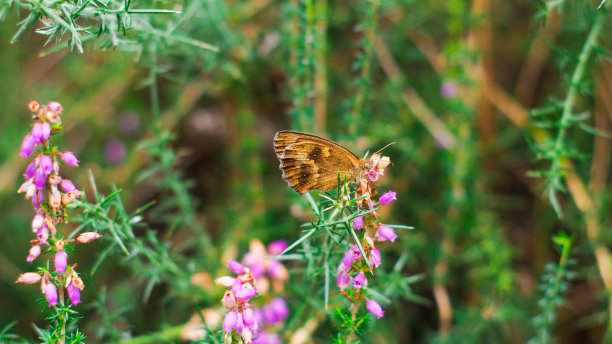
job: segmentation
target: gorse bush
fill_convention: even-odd
[[[609,206],[612,71],[606,25],[611,19],[609,2],[543,1],[516,3],[453,0],[445,2],[304,0],[227,2],[207,0],[161,2],[0,0],[1,113],[0,166],[0,202],[4,226],[0,233],[2,310],[0,314],[0,342],[15,343],[241,343],[605,343],[612,341],[612,263]],[[274,133],[295,130],[330,138],[354,153],[354,170],[345,171],[311,151],[278,152]],[[330,177],[320,191],[310,178]],[[394,141],[383,153],[371,153]]]

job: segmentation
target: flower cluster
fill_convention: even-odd
[[[68,151],[60,151],[55,147],[50,146],[49,141],[51,135],[61,130],[61,120],[62,106],[56,102],[50,102],[46,105],[42,105],[35,101],[29,103],[29,108],[33,113],[33,118],[35,122],[30,133],[25,136],[22,142],[20,156],[29,158],[38,144],[42,151],[28,164],[23,175],[26,180],[19,188],[18,193],[24,193],[26,199],[31,199],[35,212],[31,224],[31,230],[36,236],[29,251],[26,261],[31,263],[42,253],[48,253],[54,256],[54,272],[42,267],[39,272],[30,272],[19,275],[18,283],[34,284],[40,283],[42,292],[45,296],[50,306],[56,306],[59,300],[63,300],[63,293],[65,289],[72,304],[75,305],[81,302],[80,293],[85,286],[75,269],[76,264],[68,266],[68,242],[87,243],[101,237],[98,233],[92,232],[82,233],[70,240],[66,240],[57,233],[56,227],[59,223],[69,221],[65,207],[81,196],[81,192],[71,180],[61,178],[60,173],[60,162],[73,167],[78,166],[79,161],[73,153]]]
[[[223,321],[223,329],[225,333],[225,342],[241,341],[245,343],[264,344],[282,343],[280,337],[272,331],[273,327],[282,325],[289,314],[289,309],[285,300],[278,296],[274,297],[262,307],[258,307],[251,301],[254,296],[268,294],[271,288],[275,293],[282,292],[288,279],[288,271],[279,261],[271,258],[283,252],[288,246],[286,241],[282,240],[273,242],[266,248],[258,239],[250,242],[250,251],[242,258],[242,263],[234,260],[228,261],[228,267],[238,277],[224,276],[216,279],[215,284],[231,288],[225,292],[222,301],[223,306],[228,310]]]
[[[397,236],[393,228],[383,224],[379,215],[375,210],[365,215],[354,218],[351,224],[354,230],[363,230],[361,244],[365,258],[356,244],[346,251],[337,270],[337,284],[344,296],[354,305],[360,304],[365,298],[367,309],[379,319],[385,314],[382,308],[375,300],[368,300],[364,291],[368,284],[366,274],[377,270],[381,263],[381,253],[374,243],[385,241],[395,242]],[[364,210],[372,210],[379,205],[387,205],[396,200],[396,192],[388,191],[379,196],[377,202],[372,199],[377,196],[376,187],[373,182],[377,181],[379,176],[384,174],[384,170],[390,163],[389,157],[383,157],[379,154],[374,154],[370,160],[371,168],[361,180],[355,194],[356,198],[364,197],[356,204]]]

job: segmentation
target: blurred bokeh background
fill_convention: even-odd
[[[152,202],[142,213],[143,223],[133,229],[138,237],[159,243],[180,271],[169,270],[137,255],[128,258],[107,239],[78,248],[72,254],[86,283],[79,325],[92,344],[152,334],[186,323],[197,310],[218,306],[224,288],[189,283],[194,273],[205,272],[212,278],[228,273],[223,260],[242,256],[254,237],[266,244],[279,238],[292,242],[300,237],[299,224],[312,218],[306,201],[285,185],[272,148],[272,138],[277,130],[294,129],[322,135],[340,142],[361,156],[395,141],[385,152],[393,162],[381,180],[381,188],[396,190],[399,200],[382,212],[387,222],[415,226],[383,249],[383,270],[391,271],[401,256],[400,274],[411,279],[409,286],[394,293],[383,317],[360,339],[367,343],[523,343],[548,330],[556,343],[601,343],[610,321],[610,290],[601,279],[612,267],[593,252],[610,248],[609,193],[610,132],[612,115],[612,67],[608,61],[610,37],[601,27],[611,16],[595,1],[432,1],[391,0],[387,1],[269,0],[235,1],[193,0],[132,4],[133,7],[181,10],[173,14],[132,14],[131,26],[113,48],[106,34],[85,41],[83,54],[50,44],[44,47],[45,37],[30,30],[9,43],[26,11],[16,12],[9,2],[0,4],[5,19],[0,23],[0,162],[0,296],[0,328],[16,320],[10,331],[36,342],[34,324],[45,327],[37,287],[14,284],[17,276],[33,267],[24,261],[30,246],[31,204],[16,193],[27,161],[18,156],[20,143],[31,123],[26,105],[31,99],[60,101],[64,107],[64,135],[55,138],[57,145],[74,151],[82,162],[79,168],[63,170],[95,203],[89,171],[102,195],[118,190],[129,214]],[[308,318],[317,320],[307,342],[328,343],[334,332],[333,309],[324,311],[321,297],[313,297],[307,308],[299,286],[321,282],[299,275],[300,263],[290,263],[291,279],[285,296],[293,313],[280,332],[287,343]],[[554,142],[570,89],[574,90],[570,112],[590,114],[560,139],[573,149],[571,177],[562,176],[562,187],[547,194],[554,176],[529,171],[550,171],[546,142]],[[560,250],[552,238],[560,233],[574,234],[569,260],[560,262]],[[597,37],[577,80],[573,79],[591,33]],[[376,276],[378,286],[389,282],[390,273]],[[179,342],[178,336],[171,336],[149,342]],[[556,199],[564,213],[561,218],[550,203]],[[540,108],[550,122],[530,115]],[[550,322],[541,322],[540,314],[554,314]],[[84,26],[98,27],[95,15]],[[201,42],[215,46],[217,52],[202,46]]]

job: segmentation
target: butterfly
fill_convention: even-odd
[[[296,131],[278,131],[274,138],[274,150],[280,162],[280,168],[283,172],[282,177],[292,189],[301,194],[314,190],[328,191],[338,188],[338,175],[341,180],[346,180],[350,182],[359,182],[371,166],[371,161],[362,159],[340,144],[319,136]]]

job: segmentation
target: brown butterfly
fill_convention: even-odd
[[[278,131],[274,138],[274,146],[275,152],[280,162],[280,168],[283,172],[282,177],[289,185],[293,189],[301,195],[314,189],[325,191],[336,189],[338,185],[338,174],[341,180],[345,179],[351,182],[358,182],[370,168],[371,162],[360,158],[346,148],[339,144],[319,136],[295,131]]]

